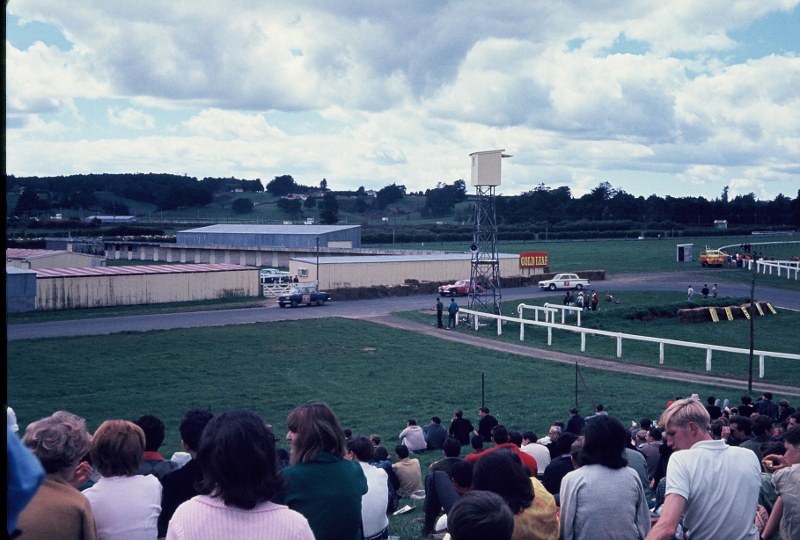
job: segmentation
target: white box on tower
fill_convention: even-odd
[[[511,157],[503,154],[504,150],[492,150],[490,151],[483,151],[470,154],[471,160],[471,184],[473,187],[484,186],[499,186],[501,183],[501,161],[503,157]]]

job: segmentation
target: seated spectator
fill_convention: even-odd
[[[400,486],[399,478],[393,469],[388,450],[383,446],[378,446],[373,448],[373,457],[368,463],[385,471],[388,479],[389,503],[387,507],[387,513],[393,512],[397,509],[399,498],[397,491]]]
[[[557,540],[559,536],[559,523],[555,501],[543,488],[536,492],[536,487],[541,485],[536,478],[529,478],[515,454],[504,449],[485,456],[474,465],[472,489],[477,490],[491,491],[503,497],[514,515],[515,526],[512,539],[519,540],[535,539],[542,540]]]
[[[19,439],[9,423],[7,427],[7,530],[8,538],[16,538],[20,533],[17,525],[20,514],[29,503],[45,480],[45,471],[40,462]],[[15,418],[13,423],[17,423]]]
[[[430,466],[430,471],[441,471],[449,474],[454,464],[464,460],[460,456],[461,446],[460,442],[454,438],[449,438],[445,441],[443,450],[444,458],[434,462]]]
[[[367,480],[368,490],[362,497],[361,510],[362,514],[363,534],[365,540],[375,540],[388,538],[388,525],[387,508],[389,501],[389,483],[387,475],[384,470],[369,464],[374,452],[372,444],[365,436],[356,436],[347,440],[348,457],[358,462]]]
[[[784,439],[785,451],[783,455],[771,454],[764,457],[771,469],[776,471],[772,477],[772,484],[778,496],[762,535],[763,540],[769,540],[774,537],[776,532],[780,532],[781,539],[800,538],[800,426],[794,426],[786,432]]]
[[[450,476],[441,471],[435,471],[428,475],[425,480],[426,497],[423,504],[424,514],[425,512],[422,536],[425,537],[439,530],[434,530],[441,513],[447,514],[457,500],[471,489],[473,468],[472,464],[462,460],[454,465],[450,472]]]
[[[376,447],[380,446],[382,441],[381,437],[377,434],[371,434],[369,438],[372,443],[374,447]]]
[[[749,419],[751,415],[755,412],[755,407],[752,403],[752,397],[745,395],[741,397],[741,404],[738,408],[738,414],[745,417]]]
[[[518,456],[520,460],[529,472],[529,476],[536,476],[538,469],[537,461],[530,455],[521,451],[519,447],[508,441],[508,433],[505,427],[501,425],[496,425],[492,430],[491,437],[496,446],[485,450],[479,454],[469,454],[465,459],[473,464],[494,452],[505,449]]]
[[[410,418],[407,422],[407,426],[404,430],[400,432],[399,437],[401,443],[408,447],[411,452],[418,453],[424,452],[427,447],[424,433],[421,427],[418,426],[416,420]]]
[[[717,399],[713,396],[709,396],[707,399],[706,409],[709,414],[711,421],[714,421],[722,416],[722,411],[721,407],[717,403]]]
[[[102,423],[94,434],[91,451],[92,462],[102,476],[94,485],[83,492],[91,504],[99,539],[104,540],[121,540],[153,538],[157,537],[157,522],[160,511],[162,486],[155,476],[138,474],[145,446],[145,435],[141,428],[132,422],[121,420],[109,420]]]
[[[544,471],[551,460],[550,452],[546,446],[539,444],[535,433],[531,431],[527,431],[523,433],[523,444],[520,449],[524,452],[532,456],[536,460],[538,469],[537,476],[540,477],[544,474]],[[581,431],[583,429],[581,424]]]
[[[629,434],[620,421],[610,416],[602,416],[587,422],[583,432],[583,445],[576,458],[578,468],[564,476],[560,490],[560,519],[562,540],[574,540],[610,537],[621,540],[639,540],[645,538],[650,528],[650,515],[644,489],[636,473],[628,467],[623,452]]]
[[[308,520],[316,540],[361,540],[361,499],[368,489],[367,481],[359,464],[344,459],[346,448],[344,433],[333,411],[324,402],[312,402],[296,407],[287,418],[288,431],[286,438],[291,444],[291,465],[282,471],[287,485],[277,502],[286,505],[304,515]]]
[[[201,436],[206,425],[214,415],[208,410],[195,408],[186,412],[179,426],[182,446],[190,456],[190,459],[185,465],[162,478],[162,492],[161,511],[158,521],[159,538],[166,536],[168,524],[178,506],[184,502],[199,494],[196,488],[197,483],[202,480],[203,474],[197,459],[197,452]]]
[[[661,458],[660,447],[663,445],[662,440],[663,438],[661,429],[653,426],[647,433],[646,440],[646,444],[639,450],[644,454],[647,465],[648,477],[651,481],[656,475]]]
[[[400,486],[397,492],[399,497],[409,497],[416,492],[424,489],[422,481],[420,463],[418,459],[414,458],[409,458],[410,453],[407,446],[400,444],[395,447],[395,451],[398,461],[391,466],[399,478]]]
[[[574,470],[570,454],[570,449],[572,444],[577,438],[573,433],[563,433],[555,443],[555,457],[545,469],[542,480],[542,482],[549,493],[556,495],[559,493],[562,478],[569,472]]]
[[[753,435],[751,439],[744,441],[739,445],[743,448],[747,448],[755,452],[760,462],[763,456],[763,447],[767,445],[770,441],[773,422],[772,418],[762,414],[759,414],[752,423],[752,431]]]
[[[521,432],[517,431],[508,431],[508,438],[509,442],[515,445],[519,448],[522,446],[523,437]]]
[[[21,533],[18,538],[38,539],[93,540],[98,537],[90,503],[75,487],[86,481],[91,473],[91,467],[80,459],[89,451],[91,441],[83,419],[65,411],[58,411],[52,415],[32,423],[27,427],[22,442],[39,460],[46,474],[44,481],[20,514],[16,525]]]
[[[445,441],[448,437],[448,431],[441,424],[441,419],[437,416],[433,416],[431,419],[431,423],[423,427],[424,434],[427,445],[427,449],[442,449]]]
[[[163,443],[165,436],[165,425],[158,417],[151,415],[143,415],[134,420],[133,423],[140,427],[145,435],[145,448],[139,470],[137,474],[145,475],[152,474],[160,479],[180,467],[177,463],[170,460],[165,460],[158,451]]]
[[[179,506],[169,524],[167,536],[168,540],[233,540],[262,537],[269,530],[270,537],[314,540],[314,535],[305,516],[286,507],[271,502],[281,489],[282,481],[278,471],[274,437],[258,414],[248,410],[238,410],[220,414],[209,421],[203,432],[196,455],[203,475],[198,485],[199,495]]]
[[[448,431],[449,435],[459,440],[462,445],[470,444],[470,437],[474,430],[473,426],[468,419],[463,418],[463,411],[459,409],[455,411]]]
[[[490,491],[473,491],[466,494],[454,503],[448,515],[448,535],[444,539],[459,540],[484,540],[490,538],[494,540],[512,540],[514,530],[514,516],[502,497]]]
[[[584,418],[580,415],[578,409],[574,408],[570,408],[569,413],[570,417],[567,423],[565,431],[575,434],[578,437],[582,432],[585,422]]]
[[[492,429],[499,423],[495,417],[491,415],[489,410],[486,406],[479,407],[479,414],[480,420],[477,429],[473,430],[473,434],[476,434],[482,436],[485,442],[490,442]]]
[[[471,455],[476,454],[481,454],[484,450],[484,445],[483,438],[479,435],[473,435],[470,439],[470,444],[473,451]]]

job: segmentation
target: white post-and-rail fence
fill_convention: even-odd
[[[497,335],[501,335],[503,322],[515,323],[520,325],[520,341],[524,341],[525,325],[547,327],[547,344],[551,347],[553,329],[581,333],[581,352],[586,352],[586,335],[604,336],[616,339],[617,348],[616,353],[617,358],[622,358],[622,346],[623,340],[650,342],[659,344],[659,364],[664,364],[666,345],[706,350],[706,371],[711,371],[712,352],[715,351],[749,355],[749,349],[717,345],[697,343],[665,338],[660,338],[594,329],[554,322],[557,307],[562,308],[562,318],[568,306],[559,306],[551,305],[547,307],[522,305],[518,307],[519,317],[510,317],[460,308],[458,313],[470,316],[473,329],[477,330],[479,326],[479,318],[495,319],[497,326]],[[800,360],[800,355],[796,354],[757,350],[752,353],[758,356],[759,362],[759,378],[764,379],[766,357]],[[535,309],[537,319],[533,320],[522,318],[521,314],[524,308]],[[545,315],[545,321],[538,321],[538,314],[541,310]]]
[[[787,280],[792,278],[792,273],[795,280],[798,280],[798,275],[800,272],[800,262],[796,261],[780,261],[762,260],[764,259],[755,261],[757,272],[767,275],[772,275],[774,270],[776,271],[777,277],[781,277],[782,271],[785,271]],[[753,260],[749,261],[748,269],[752,270]]]

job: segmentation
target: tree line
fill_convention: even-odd
[[[123,202],[97,196],[97,192],[106,192],[125,199],[151,204],[161,211],[212,204],[217,194],[234,192],[255,193],[266,191],[279,199],[278,207],[289,216],[300,216],[305,209],[319,208],[323,223],[337,223],[340,207],[356,214],[380,212],[410,196],[425,198],[419,211],[424,218],[448,217],[457,214],[463,217],[472,214],[464,204],[470,200],[465,181],[460,179],[449,184],[441,182],[424,192],[408,193],[405,186],[392,183],[370,194],[362,185],[357,190],[333,191],[324,177],[317,187],[299,184],[291,175],[276,176],[264,185],[260,179],[251,180],[207,177],[200,180],[194,177],[157,173],[112,174],[112,173],[48,177],[7,177],[6,192],[18,192],[17,204],[9,214],[19,216],[52,209],[74,209],[97,210],[118,215],[130,213]],[[758,200],[753,193],[730,198],[727,186],[718,198],[657,196],[634,196],[603,181],[588,193],[576,198],[568,187],[553,188],[540,184],[531,190],[515,196],[497,195],[495,202],[498,225],[512,228],[526,224],[549,230],[563,229],[575,223],[623,223],[644,228],[667,229],[675,226],[690,227],[709,227],[717,220],[726,220],[730,226],[773,227],[800,225],[800,189],[794,199],[781,194],[771,200]],[[231,207],[235,213],[252,212],[253,204],[247,196],[232,200]]]

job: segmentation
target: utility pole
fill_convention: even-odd
[[[317,289],[319,289],[320,285],[319,264],[319,236],[316,236],[315,240],[316,242],[316,273]]]
[[[750,295],[750,302],[749,311],[750,315],[749,320],[749,354],[748,377],[748,392],[752,392],[753,373],[754,353],[754,322],[756,311],[754,306],[755,298],[754,292],[755,288],[756,265],[754,265],[752,269],[752,273]],[[752,258],[750,262],[755,262]]]

